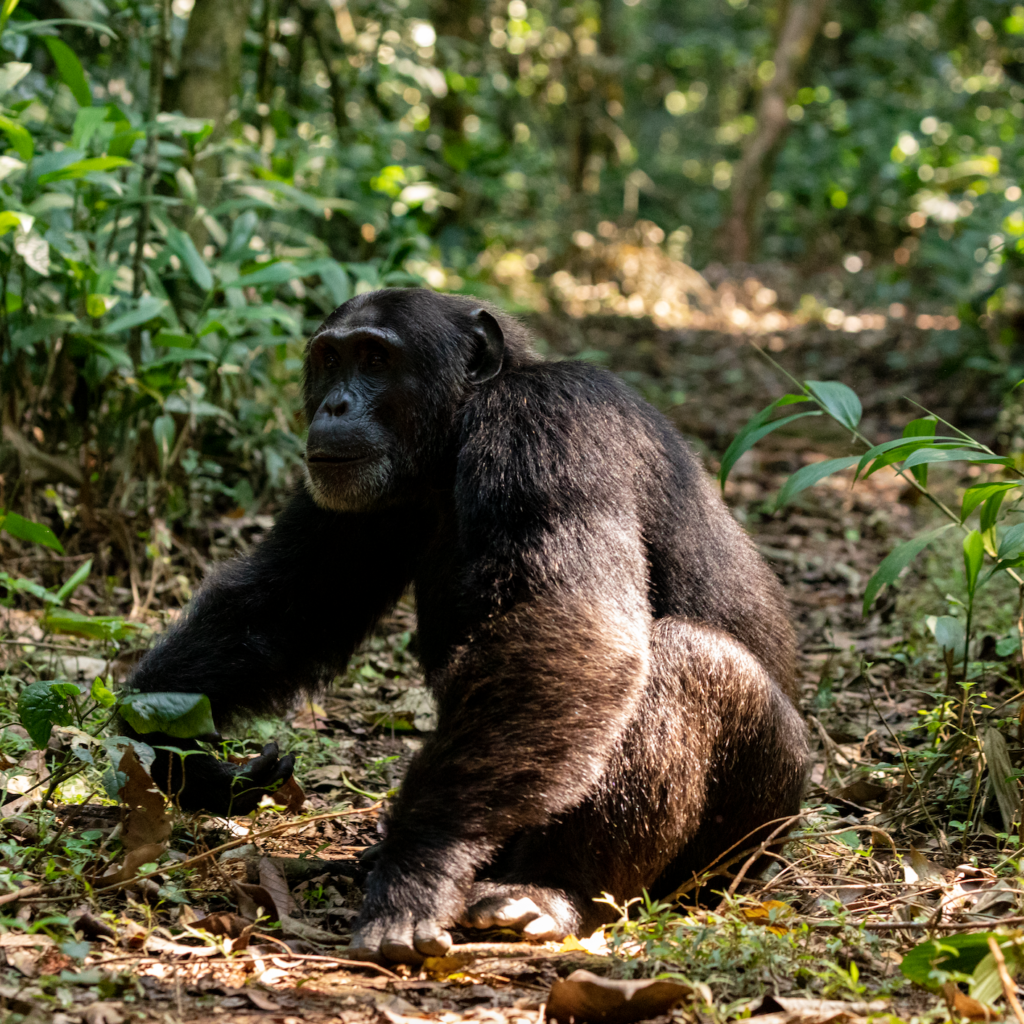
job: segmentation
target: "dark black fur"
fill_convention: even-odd
[[[135,688],[208,693],[219,726],[240,715],[276,713],[344,667],[354,648],[411,582],[416,589],[421,657],[439,708],[439,727],[415,759],[389,816],[388,833],[369,880],[352,954],[412,961],[447,949],[451,924],[510,923],[537,937],[591,929],[608,918],[608,907],[592,902],[605,891],[621,901],[648,890],[664,895],[754,829],[798,811],[807,749],[802,724],[791,702],[793,639],[780,586],[710,486],[696,458],[671,424],[610,373],[579,362],[539,363],[520,325],[478,302],[413,290],[390,290],[357,297],[336,310],[312,338],[307,359],[309,487],[292,500],[261,547],[216,574],[198,594],[187,616],[140,665],[131,682]],[[181,790],[182,805],[227,810],[234,768],[197,756],[188,759],[183,789],[179,762],[159,762],[160,781]],[[261,786],[289,774],[292,764],[270,747],[245,782]],[[251,807],[259,791],[236,795],[234,809]]]

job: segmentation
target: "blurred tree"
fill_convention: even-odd
[[[780,29],[773,59],[759,67],[757,76],[764,81],[756,111],[754,129],[745,141],[741,157],[733,169],[729,211],[719,232],[718,244],[724,258],[731,262],[747,262],[756,248],[757,221],[760,205],[767,191],[775,159],[790,125],[789,109],[797,91],[798,77],[803,68],[813,41],[820,29],[827,0],[780,0],[776,16]]]
[[[242,45],[249,22],[251,0],[196,0],[187,21],[187,30],[181,50],[179,78],[176,93],[176,105],[186,116],[212,119],[215,124],[215,133],[222,131],[237,97],[242,67]]]

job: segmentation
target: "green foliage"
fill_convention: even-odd
[[[53,725],[66,726],[73,722],[71,708],[73,698],[78,697],[78,689],[74,684],[48,681],[38,681],[25,688],[19,696],[18,705],[19,719],[37,748],[46,748]]]
[[[130,694],[122,698],[119,705],[120,714],[133,729],[141,734],[160,732],[176,738],[191,738],[216,734],[209,698],[204,694],[182,693],[145,693],[141,694]]]
[[[0,529],[19,539],[51,548],[62,555],[65,551],[49,526],[31,521],[15,513],[0,513]]]

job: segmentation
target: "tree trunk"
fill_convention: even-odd
[[[213,119],[216,133],[222,130],[238,89],[241,67],[241,54],[244,34],[248,24],[251,0],[197,0],[190,14],[182,50],[177,104],[186,116]]]
[[[718,247],[727,262],[746,262],[755,248],[757,214],[770,177],[776,156],[789,126],[787,109],[794,96],[798,77],[821,25],[826,0],[789,0],[782,18],[782,27],[774,56],[775,74],[763,88],[757,110],[755,128],[746,141],[742,155],[733,172],[730,211],[718,234]]]

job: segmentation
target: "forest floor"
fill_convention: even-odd
[[[993,586],[976,612],[982,638],[967,692],[955,682],[946,700],[947,672],[927,629],[926,616],[948,614],[963,586],[958,544],[938,547],[865,617],[860,613],[864,584],[891,546],[931,523],[894,472],[881,471],[851,490],[849,476],[809,491],[779,513],[770,506],[785,476],[807,462],[852,451],[840,432],[773,434],[735,467],[724,494],[786,585],[800,639],[800,692],[815,755],[803,818],[768,879],[746,879],[740,860],[729,891],[702,908],[634,907],[632,918],[591,937],[530,946],[509,933],[458,933],[452,953],[416,969],[353,964],[344,959],[344,943],[360,901],[361,851],[377,841],[379,808],[434,721],[410,645],[416,615],[404,600],[322,699],[297,709],[291,719],[252,726],[250,748],[272,737],[299,755],[297,777],[306,795],[292,791],[289,807],[232,820],[176,815],[169,839],[143,853],[162,864],[149,879],[113,856],[122,814],[91,767],[59,788],[53,809],[33,808],[55,756],[74,741],[73,730],[58,731],[47,755],[26,752],[25,731],[7,724],[2,747],[8,779],[29,780],[18,808],[5,804],[0,870],[0,1003],[12,1020],[113,1024],[131,1020],[184,1021],[485,1021],[539,1024],[595,998],[614,1008],[605,1020],[712,1021],[760,1016],[763,1024],[821,1024],[887,1015],[910,1021],[985,1014],[961,987],[916,986],[900,970],[906,953],[928,939],[1024,924],[1017,838],[992,787],[981,784],[981,750],[1020,762],[1017,712],[1021,681],[1015,589]],[[657,331],[646,321],[569,321],[551,316],[533,324],[552,351],[601,359],[664,405],[665,389],[677,392],[670,414],[694,440],[710,468],[746,419],[785,390],[785,382],[740,335]],[[819,328],[790,332],[773,354],[795,376],[845,380],[865,399],[864,433],[883,441],[919,412],[900,395],[920,401],[989,442],[1001,411],[980,382],[943,378],[941,357],[899,328],[851,335]],[[27,604],[0,613],[0,661],[10,693],[34,679],[90,680],[96,675],[124,675],[132,657],[95,642],[45,634]],[[269,517],[226,516],[210,522],[207,544],[181,547],[172,572],[195,582],[199,563],[248,548],[269,528]],[[83,591],[79,611],[116,613],[118,589]],[[676,989],[647,988],[623,1005],[622,979],[675,978]],[[7,569],[31,576],[41,555],[27,549]],[[154,606],[146,624],[157,631],[177,610]],[[579,968],[599,977],[590,983],[563,980]],[[197,866],[187,859],[232,843]],[[6,697],[5,722],[15,722],[14,697]]]

